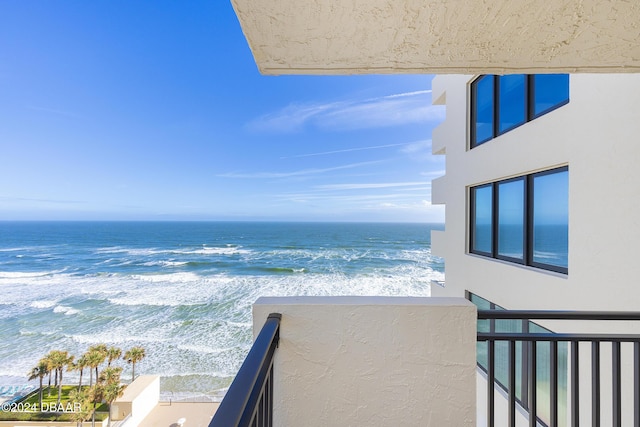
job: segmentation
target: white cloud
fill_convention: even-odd
[[[386,148],[401,146],[406,146],[406,143],[397,143],[393,144],[379,145],[376,146],[362,147],[330,151],[314,153],[303,154],[284,157],[281,157],[281,159],[285,159],[298,158],[319,156],[335,154],[343,153],[348,152],[361,151],[372,150]]]
[[[314,188],[325,190],[349,190],[370,189],[389,188],[404,187],[425,186],[431,184],[427,182],[399,182],[395,183],[357,183],[341,184],[337,184],[319,185]]]
[[[390,95],[381,97],[326,103],[292,104],[279,111],[262,116],[249,123],[249,128],[256,131],[285,132],[299,131],[308,125],[327,130],[347,130],[376,128],[430,122],[438,122],[444,119],[445,111],[443,106],[431,105],[430,90],[424,90]]]
[[[340,170],[350,169],[368,165],[381,163],[384,161],[372,161],[368,162],[361,162],[327,168],[313,168],[287,172],[259,172],[247,173],[233,172],[217,175],[218,177],[227,178],[261,179],[285,178],[315,175],[319,175]]]

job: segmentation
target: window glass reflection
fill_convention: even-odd
[[[479,187],[474,189],[474,196],[475,204],[473,222],[473,237],[474,235],[472,250],[491,254],[492,250],[492,187],[490,186]]]
[[[569,74],[540,74],[534,76],[534,85],[533,113],[536,117],[569,101]]]
[[[513,181],[506,182],[498,184],[498,255],[504,257],[512,258],[520,260],[524,260],[524,192],[525,187],[524,178]]]
[[[533,190],[534,194],[533,205],[533,262],[567,268],[568,264],[568,169],[560,172],[540,174],[533,177]]]
[[[475,96],[474,100],[475,104],[475,139],[474,144],[479,144],[493,138],[494,130],[493,126],[494,120],[494,76],[490,75],[481,78],[475,82]]]
[[[526,121],[526,75],[506,75],[499,78],[499,132],[501,133],[522,124]]]

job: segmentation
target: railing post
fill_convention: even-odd
[[[273,356],[279,341],[279,328],[282,314],[276,313],[270,313],[235,378],[210,423],[208,427],[238,427],[253,426],[262,427],[272,424],[272,388]],[[269,416],[265,417],[265,411]],[[259,411],[263,407],[263,412]]]
[[[488,427],[494,427],[495,423],[494,402],[494,391],[495,383],[494,385],[495,373],[495,341],[491,340],[487,344],[488,349],[487,360],[487,385],[488,398],[487,415]]]
[[[600,427],[600,342],[592,342],[592,427]]]

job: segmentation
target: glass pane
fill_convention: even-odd
[[[569,97],[569,74],[542,74],[534,76],[534,115],[539,115],[554,108],[559,105],[568,101]]]
[[[524,260],[524,179],[516,180],[498,184],[498,255],[517,259]]]
[[[492,185],[471,189],[474,191],[473,222],[473,238],[472,251],[477,251],[491,254],[492,250]]]
[[[551,347],[549,342],[539,342],[537,345],[537,357],[536,372],[538,407],[537,415],[543,421],[548,424],[550,419],[551,390],[550,386],[551,354]],[[566,426],[567,400],[567,381],[568,373],[567,369],[568,351],[568,342],[560,342],[558,345],[557,361],[558,365],[558,422],[559,426]],[[545,333],[550,331],[530,321],[529,326],[530,332],[535,333]]]
[[[558,172],[538,175],[533,177],[533,262],[566,268],[568,267],[568,169]]]
[[[507,75],[500,77],[499,84],[499,132],[501,133],[525,122],[526,120],[526,75]]]
[[[489,75],[477,79],[473,84],[475,89],[474,92],[475,97],[473,101],[475,104],[475,134],[475,139],[472,145],[476,145],[493,138],[494,132],[493,124],[494,120],[494,75]]]
[[[497,341],[495,353],[496,355],[495,374],[496,378],[506,391],[508,390],[509,380],[509,343],[506,341]],[[523,320],[495,320],[495,331],[500,332],[523,333],[522,323],[523,325]],[[516,366],[515,370],[516,378],[516,398],[522,399],[521,387],[522,379],[522,342],[516,343]]]
[[[476,345],[477,347],[477,362],[483,369],[487,370],[487,359],[488,345],[486,341],[477,341]],[[487,310],[491,308],[490,302],[474,294],[471,294],[470,297],[471,302],[475,304],[479,310]],[[477,328],[478,332],[490,332],[490,320],[485,319],[483,320],[477,320]]]

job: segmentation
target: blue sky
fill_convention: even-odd
[[[260,76],[229,1],[44,1],[2,0],[0,8],[0,220],[292,220],[315,221],[443,221],[444,207],[430,205],[430,180],[444,174],[444,157],[431,155],[431,132],[444,118],[444,107],[431,105],[431,75],[366,76]]]

